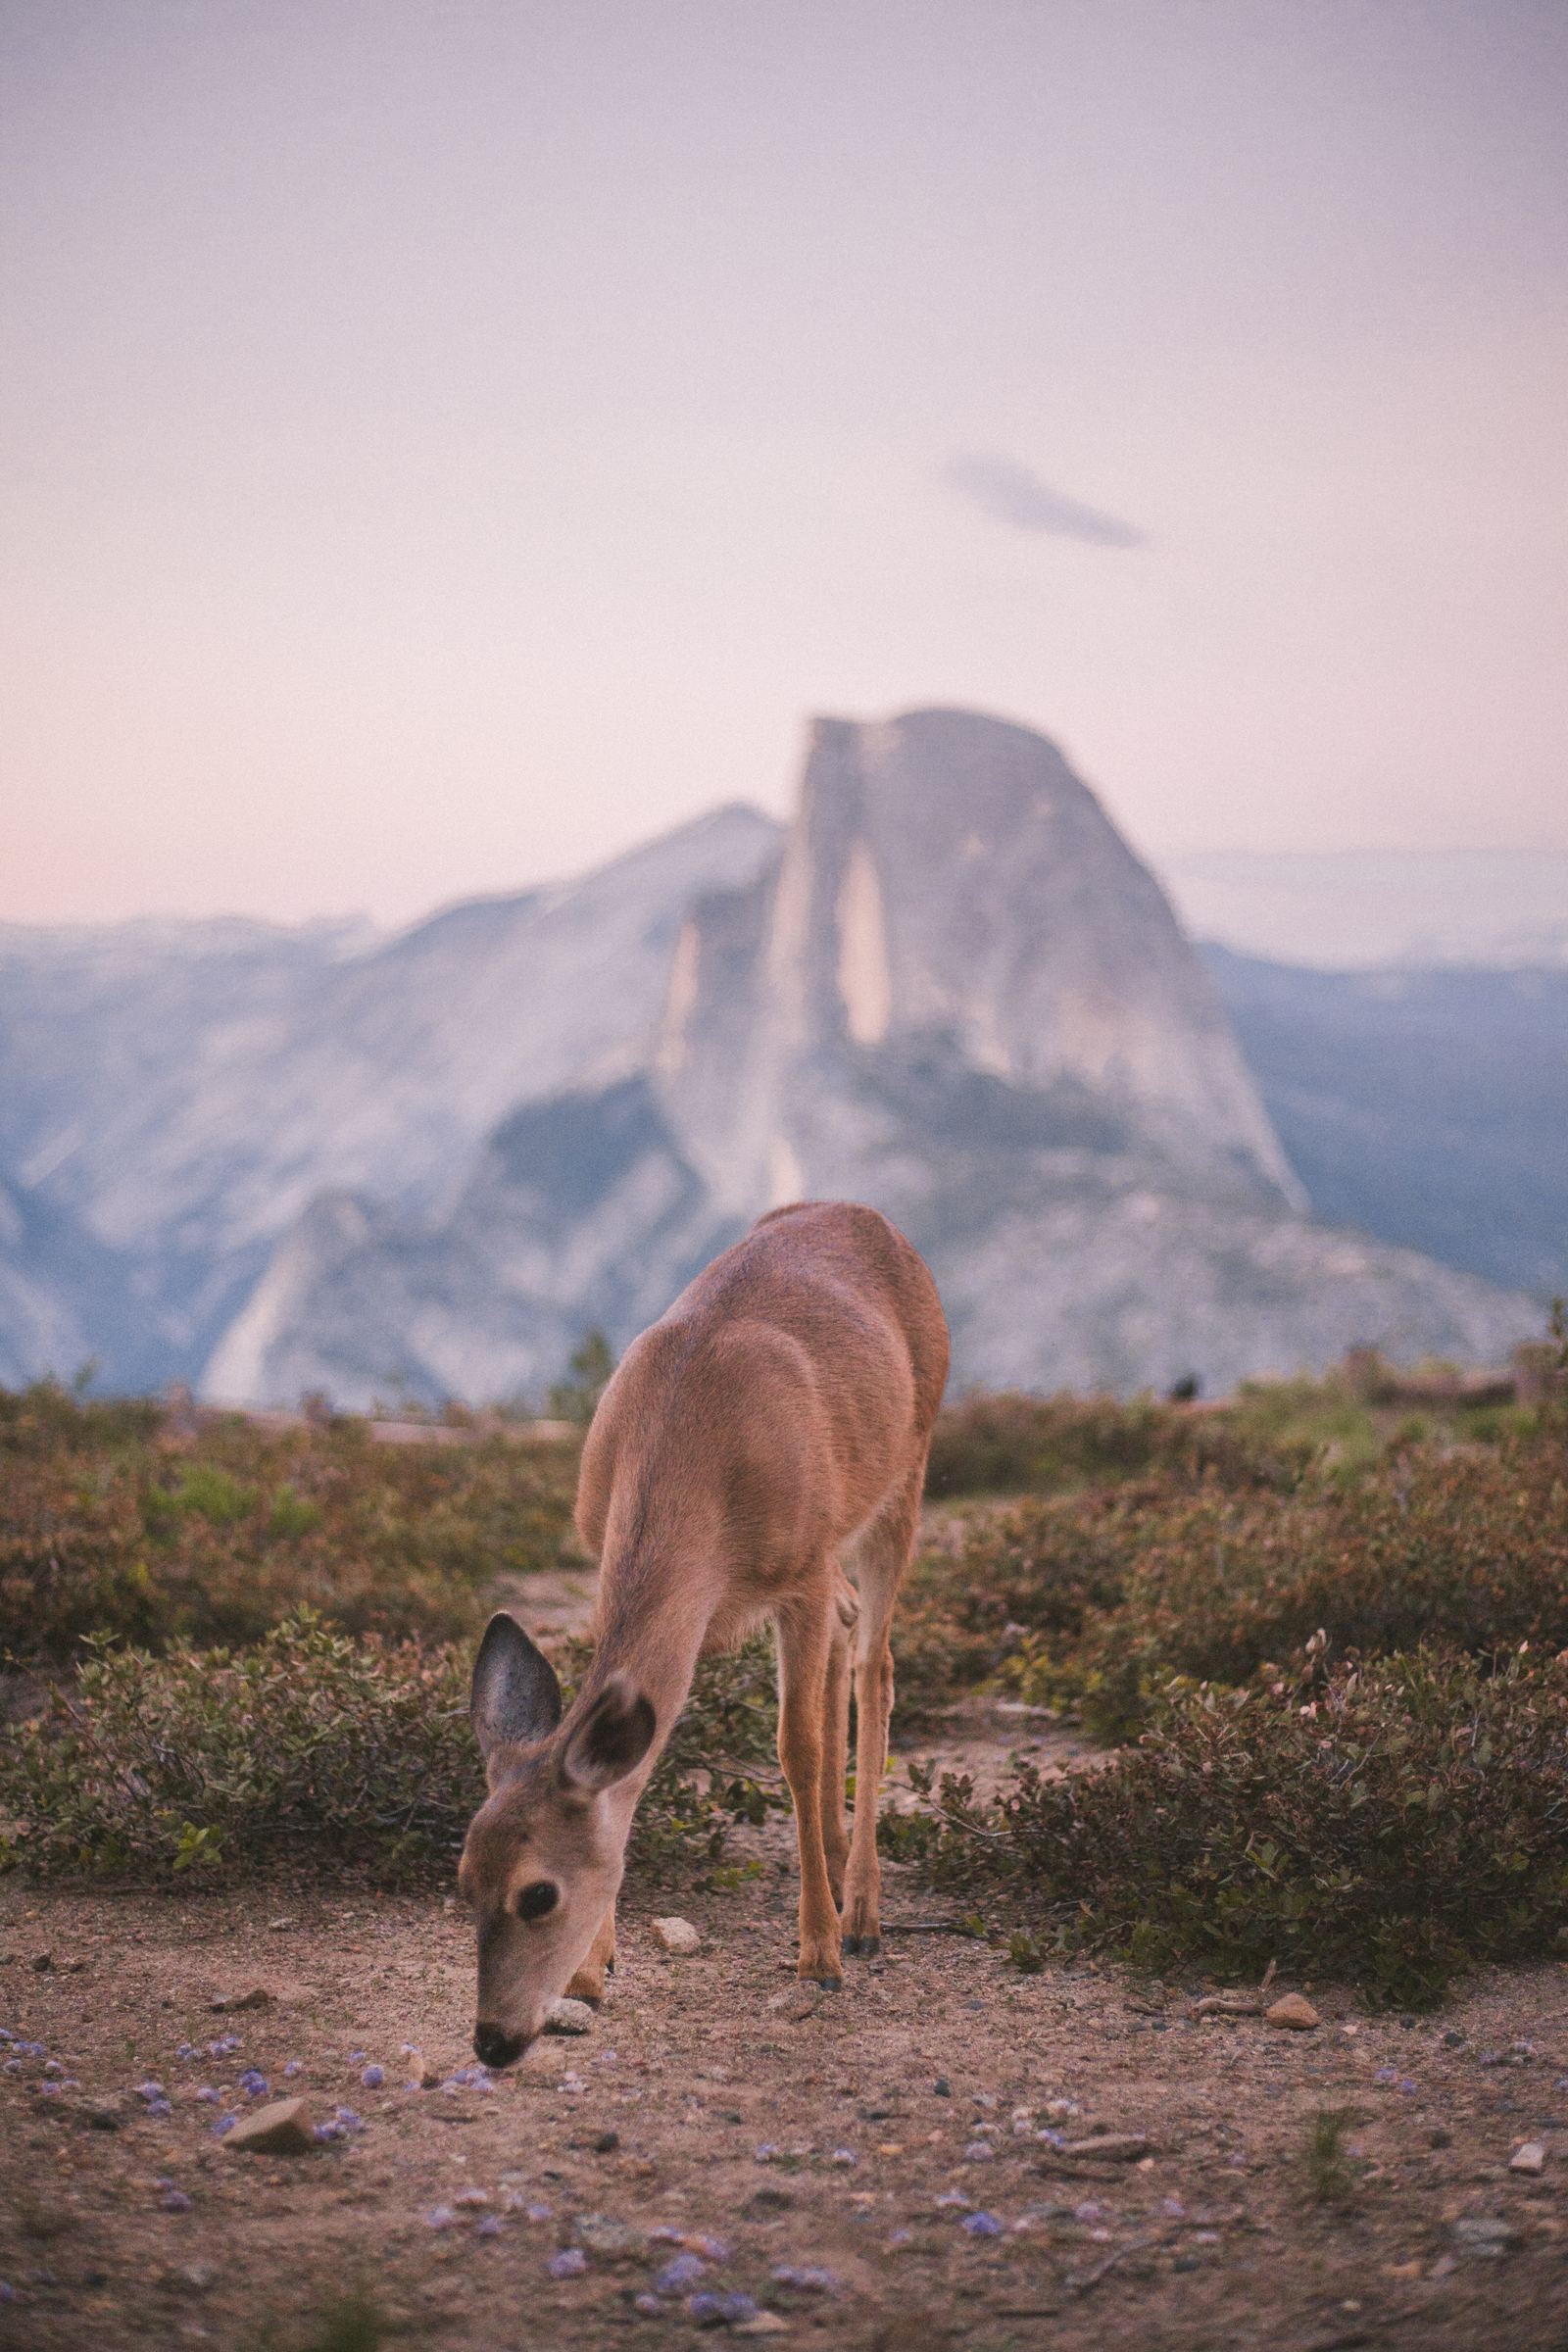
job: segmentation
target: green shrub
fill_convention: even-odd
[[[1548,1951],[1568,1921],[1568,1655],[1535,1665],[1518,1651],[1494,1672],[1471,1660],[1425,1651],[1331,1674],[1311,1660],[1302,1681],[1235,1690],[1178,1688],[1141,1742],[1102,1767],[1054,1779],[1022,1763],[994,1802],[981,1802],[967,1779],[916,1775],[927,1809],[887,1823],[888,1845],[937,1881],[1042,1927],[1048,1910],[1060,1939],[1101,1943],[1153,1969],[1196,1960],[1222,1974],[1256,1975],[1270,1962],[1314,1976],[1350,1976],[1393,2001],[1429,2003],[1469,1959],[1521,1959]]]
[[[154,1646],[180,1641],[249,1642],[303,1604],[349,1630],[459,1638],[480,1622],[493,1579],[555,1564],[568,1529],[576,1466],[576,1445],[525,1446],[499,1434],[471,1444],[374,1445],[356,1421],[270,1433],[232,1418],[206,1430],[193,1445],[167,1441],[144,1408],[84,1405],[55,1389],[38,1389],[0,1397],[0,1648],[30,1658],[62,1658],[83,1638],[102,1631]]]
[[[1245,1383],[1232,1398],[1196,1408],[1144,1396],[1125,1402],[1108,1396],[979,1392],[950,1405],[939,1415],[931,1447],[926,1493],[935,1501],[979,1494],[1052,1494],[1075,1486],[1170,1473],[1187,1482],[1210,1477],[1227,1486],[1290,1487],[1308,1475],[1350,1481],[1413,1442],[1496,1443],[1532,1434],[1540,1417],[1535,1410],[1499,1403],[1470,1404],[1437,1393],[1416,1412],[1400,1404],[1391,1376],[1387,1396],[1351,1363],[1322,1377]]]
[[[451,1867],[484,1782],[467,1715],[468,1650],[350,1638],[302,1613],[244,1650],[173,1648],[162,1657],[130,1648],[98,1648],[37,1720],[0,1731],[0,1859],[41,1877],[93,1873],[154,1881],[179,1873],[232,1874],[289,1856],[368,1864],[386,1874]],[[756,1648],[704,1666],[688,1711],[642,1802],[635,1849],[646,1863],[696,1847],[716,1856],[729,1822],[758,1818],[776,1795],[763,1663]]]
[[[961,1684],[998,1678],[1029,1699],[1077,1706],[1099,1737],[1127,1738],[1145,1722],[1152,1695],[1172,1673],[1239,1684],[1323,1631],[1332,1654],[1400,1652],[1430,1641],[1481,1654],[1524,1641],[1552,1648],[1568,1643],[1568,1450],[1547,1431],[1497,1449],[1428,1446],[1389,1457],[1354,1485],[1309,1480],[1280,1492],[1266,1486],[1228,1489],[1210,1475],[1195,1484],[1174,1473],[979,1512],[919,1558],[895,1632],[896,1652],[909,1663],[909,1721]]]
[[[927,1493],[934,1500],[980,1494],[1046,1494],[1088,1483],[1134,1478],[1164,1469],[1190,1479],[1213,1474],[1230,1483],[1292,1483],[1311,1461],[1320,1440],[1307,1429],[1283,1435],[1264,1423],[1254,1426],[1230,1405],[1196,1412],[1147,1396],[1125,1401],[1102,1396],[1058,1395],[1044,1398],[1006,1392],[976,1394],[942,1411],[934,1431],[927,1475]]]

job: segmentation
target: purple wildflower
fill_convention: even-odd
[[[385,2082],[384,2069],[376,2064],[370,2064],[364,2069],[361,2078],[362,2084],[368,2089],[379,2089]]]
[[[690,2252],[683,2252],[673,2257],[659,2274],[654,2282],[656,2291],[663,2295],[682,2293],[693,2286],[705,2274],[707,2266],[700,2256]]]
[[[561,2250],[552,2258],[548,2266],[549,2275],[554,2278],[563,2279],[580,2276],[588,2269],[585,2253],[579,2247],[569,2247]]]
[[[171,2214],[184,2213],[193,2210],[193,2201],[188,2194],[175,2187],[171,2187],[162,2198],[162,2209]]]
[[[686,2305],[688,2316],[700,2327],[738,2326],[755,2318],[759,2309],[753,2297],[743,2293],[703,2291],[690,2296]]]
[[[1004,2234],[1004,2226],[996,2216],[984,2211],[977,2211],[966,2216],[960,2226],[965,2234],[978,2238],[995,2238]]]

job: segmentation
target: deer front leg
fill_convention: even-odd
[[[615,1912],[612,1904],[597,1932],[588,1953],[566,1987],[566,1996],[584,2001],[596,2008],[602,2005],[605,1995],[607,1974],[613,1971],[615,1946]]]
[[[830,1589],[818,1587],[778,1619],[779,1686],[778,1752],[794,1802],[801,1866],[799,1975],[835,1990],[841,1987],[840,1921],[829,1875],[823,1838],[823,1766],[832,1601]]]

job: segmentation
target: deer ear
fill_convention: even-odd
[[[652,1702],[623,1675],[616,1674],[607,1682],[569,1732],[562,1760],[562,1776],[568,1786],[585,1792],[597,1792],[625,1778],[642,1761],[652,1743],[657,1724]]]
[[[562,1716],[563,1698],[553,1666],[514,1618],[503,1610],[492,1617],[475,1658],[470,1694],[470,1720],[487,1765],[500,1746],[539,1740],[554,1731]]]

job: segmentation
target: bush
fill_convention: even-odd
[[[1055,1396],[1043,1398],[1012,1393],[979,1393],[941,1412],[935,1427],[927,1474],[927,1493],[934,1500],[980,1494],[1043,1494],[1085,1483],[1133,1478],[1163,1468],[1188,1479],[1214,1474],[1231,1483],[1292,1483],[1314,1457],[1320,1439],[1312,1430],[1253,1426],[1231,1405],[1195,1411],[1146,1396],[1126,1402],[1107,1396]]]
[[[1214,1479],[1224,1485],[1289,1488],[1309,1474],[1349,1481],[1415,1441],[1493,1444],[1532,1434],[1540,1417],[1534,1410],[1498,1403],[1465,1403],[1459,1394],[1433,1393],[1418,1413],[1400,1402],[1397,1387],[1369,1390],[1360,1368],[1348,1363],[1321,1378],[1246,1383],[1231,1399],[1195,1409],[1145,1396],[1130,1401],[1066,1394],[1042,1398],[1017,1393],[977,1393],[944,1409],[935,1425],[927,1478],[927,1495],[937,1500],[986,1494],[1052,1494],[1075,1486],[1169,1473],[1184,1481]]]
[[[344,1636],[305,1612],[243,1650],[173,1648],[165,1655],[100,1646],[38,1720],[0,1732],[0,1859],[41,1877],[90,1873],[152,1881],[181,1873],[233,1874],[292,1855],[367,1864],[385,1874],[450,1869],[484,1782],[467,1716],[469,1651]],[[772,1726],[755,1652],[715,1660],[702,1671],[688,1711],[641,1804],[635,1849],[647,1862],[695,1843],[716,1855],[730,1821],[759,1818],[772,1798]]]
[[[1548,1951],[1568,1924],[1568,1655],[1538,1665],[1517,1651],[1494,1674],[1475,1661],[1427,1651],[1329,1675],[1313,1660],[1300,1685],[1177,1689],[1138,1747],[1096,1769],[1054,1780],[1023,1764],[994,1802],[981,1802],[967,1779],[916,1776],[929,1809],[886,1824],[890,1848],[939,1882],[1025,1918],[1051,1906],[1058,1940],[1099,1943],[1153,1969],[1196,1960],[1224,1975],[1258,1975],[1270,1961],[1314,1976],[1348,1976],[1400,2004],[1430,2003],[1468,1960],[1528,1958]]]
[[[270,1433],[233,1418],[206,1431],[193,1446],[162,1438],[157,1413],[139,1405],[85,1405],[48,1386],[0,1398],[0,1648],[27,1658],[61,1658],[86,1636],[106,1632],[153,1646],[183,1641],[249,1642],[303,1604],[348,1630],[459,1637],[481,1620],[491,1580],[555,1563],[568,1528],[576,1465],[575,1445],[524,1446],[500,1435],[471,1444],[373,1445],[357,1421]]]
[[[915,1709],[938,1697],[944,1657],[955,1679],[1002,1678],[1028,1698],[1078,1705],[1098,1736],[1125,1738],[1145,1722],[1152,1695],[1171,1673],[1238,1684],[1322,1631],[1333,1654],[1400,1652],[1430,1641],[1480,1654],[1524,1641],[1554,1649],[1568,1642],[1568,1453],[1547,1430],[1539,1438],[1495,1449],[1411,1448],[1349,1486],[1308,1480],[1281,1493],[1262,1486],[1229,1491],[1211,1476],[1195,1485],[1171,1473],[1123,1486],[1029,1501],[980,1515],[918,1562],[895,1640],[910,1657]]]

